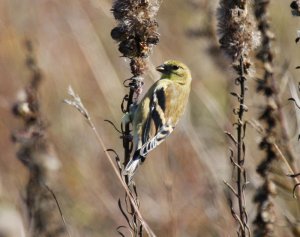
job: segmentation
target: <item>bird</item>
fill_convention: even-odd
[[[161,73],[160,79],[153,84],[139,103],[129,116],[132,123],[133,135],[132,134],[133,144],[133,155],[123,170],[123,175],[127,175],[131,180],[139,165],[144,162],[148,153],[154,149],[166,139],[171,134],[179,120],[182,116],[186,107],[190,93],[192,77],[189,68],[184,64],[176,60],[168,60],[156,68],[157,71]]]

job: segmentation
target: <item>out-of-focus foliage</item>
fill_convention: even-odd
[[[49,125],[48,132],[61,163],[56,185],[52,187],[56,194],[73,237],[80,236],[117,236],[116,227],[126,224],[118,208],[117,201],[124,193],[94,136],[81,116],[62,102],[67,95],[67,89],[70,84],[80,95],[108,148],[114,148],[121,156],[122,146],[118,133],[103,119],[108,119],[120,125],[122,114],[119,106],[125,93],[122,83],[130,74],[130,68],[118,51],[118,46],[109,34],[116,24],[110,11],[113,2],[104,0],[1,0],[0,5],[0,192],[0,202],[4,205],[8,203],[22,213],[25,229],[27,221],[23,203],[24,189],[28,179],[26,168],[15,157],[16,149],[10,139],[10,133],[21,125],[13,118],[10,109],[19,91],[28,83],[30,74],[25,65],[26,51],[24,45],[25,39],[31,39],[35,49],[36,57],[44,78],[40,93],[41,110]],[[235,236],[235,229],[226,198],[226,189],[222,180],[231,180],[231,171],[228,148],[230,144],[223,132],[232,130],[232,101],[229,95],[234,77],[226,61],[219,52],[214,34],[216,26],[215,17],[216,1],[194,0],[185,1],[173,0],[162,2],[157,18],[159,25],[160,41],[149,59],[149,70],[146,74],[144,92],[159,75],[153,68],[168,59],[177,59],[186,63],[192,71],[193,81],[189,104],[184,117],[167,141],[149,155],[145,164],[141,166],[135,175],[143,215],[158,236]],[[291,146],[299,154],[297,114],[292,104],[286,101],[290,96],[289,85],[296,84],[298,75],[293,68],[299,64],[300,48],[293,43],[299,23],[290,13],[289,5],[286,0],[278,0],[271,3],[271,24],[276,37],[274,46],[276,75],[280,85],[285,114],[288,118]],[[249,220],[253,220],[256,214],[252,201],[253,194],[261,181],[255,170],[263,154],[256,148],[261,136],[249,125],[246,138],[247,152],[246,166],[250,183],[246,191]],[[297,203],[289,192],[280,188],[276,209],[278,213],[277,236],[289,236],[289,228],[285,223],[285,216],[297,217]],[[246,119],[257,118],[260,112],[260,102],[263,98],[257,95],[255,80],[249,79],[247,97],[249,112]],[[290,71],[282,73],[284,62],[290,63]],[[286,181],[284,174],[279,173],[280,180]]]

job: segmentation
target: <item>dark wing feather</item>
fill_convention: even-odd
[[[166,106],[166,101],[165,88],[162,88],[155,90],[151,99],[149,106],[150,106],[149,110],[150,112],[146,122],[147,126],[145,125],[147,135],[147,139],[143,140],[143,145],[141,149],[140,150],[140,155],[144,157],[152,150],[158,146],[161,142],[163,142],[166,137],[172,132],[174,128],[171,126],[165,124],[165,120],[164,113]],[[149,140],[149,135],[151,120],[154,122],[155,128],[155,133],[154,137]],[[145,138],[144,135],[143,138]]]
[[[142,140],[142,144],[144,144],[149,140],[150,136],[151,125],[151,121],[153,121],[155,126],[155,135],[156,135],[158,131],[163,124],[163,113],[162,113],[165,109],[165,99],[164,88],[159,88],[161,89],[154,90],[153,94],[150,100],[149,107],[149,113],[143,127]]]
[[[140,151],[140,155],[144,157],[151,151],[157,147],[158,145],[164,141],[166,137],[170,135],[174,129],[174,127],[166,125],[167,126],[162,126],[160,130],[159,130],[157,134],[141,147]]]

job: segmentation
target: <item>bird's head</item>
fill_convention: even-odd
[[[161,79],[168,79],[180,84],[184,85],[191,82],[191,74],[189,68],[184,64],[178,61],[174,60],[168,60],[161,65],[156,68],[156,70],[162,73]]]

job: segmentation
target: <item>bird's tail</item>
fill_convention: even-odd
[[[134,154],[132,159],[128,162],[125,168],[124,167],[123,175],[128,175],[130,179],[131,180],[139,165],[142,161],[143,159],[144,158],[140,156],[139,151],[138,149]]]

